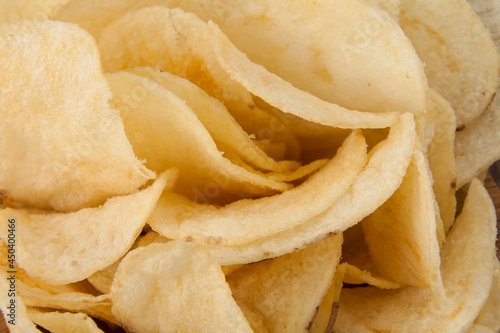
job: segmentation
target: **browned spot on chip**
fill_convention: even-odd
[[[312,326],[317,315],[318,314],[319,306],[317,306],[314,312],[308,325],[306,329],[309,332],[311,332]]]
[[[337,317],[339,308],[339,303],[338,301],[334,301],[332,305],[332,308],[328,324],[325,330],[325,333],[334,331],[333,330],[333,327]]]

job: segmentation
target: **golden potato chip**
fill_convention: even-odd
[[[489,167],[493,163],[500,158],[500,131],[498,130],[500,127],[500,89],[496,94],[486,110],[476,119],[456,134],[455,147],[455,154],[457,174],[457,188],[460,188]]]
[[[175,94],[185,102],[196,115],[210,134],[221,151],[231,150],[239,156],[246,163],[261,170],[269,170],[283,172],[298,168],[300,163],[293,161],[276,161],[268,156],[251,140],[249,136],[229,113],[226,108],[221,102],[207,94],[199,87],[187,80],[169,73],[157,71],[152,68],[143,67],[127,70],[134,74],[143,76],[156,82]]]
[[[263,325],[271,332],[297,332],[309,329],[317,308],[326,294],[333,280],[335,269],[339,261],[341,253],[342,235],[337,235],[298,252],[288,254],[274,259],[247,265],[228,276],[227,280],[235,299],[263,316]]]
[[[135,156],[123,130],[123,125],[118,112],[109,107],[108,100],[111,94],[101,70],[98,51],[94,40],[87,32],[71,24],[48,21],[38,24],[23,21],[17,24],[0,26],[0,128],[1,137],[0,142],[0,188],[11,200],[40,208],[52,207],[61,211],[70,211],[101,204],[109,197],[131,193],[153,176]]]
[[[400,120],[392,126],[388,137],[371,150],[368,163],[348,191],[323,213],[296,227],[244,245],[228,246],[215,246],[209,249],[216,261],[224,265],[254,262],[283,255],[316,243],[327,237],[345,230],[358,222],[372,212],[391,196],[401,183],[409,163],[415,143],[415,125],[412,114],[407,113],[400,116]]]
[[[285,2],[272,2],[259,0],[245,1],[227,1],[208,0],[204,1],[183,1],[180,7],[195,13],[206,21],[213,20],[237,47],[251,59],[298,88],[329,102],[337,104],[348,109],[377,112],[390,111],[420,113],[424,110],[427,87],[427,83],[422,64],[410,42],[396,23],[383,11],[359,1],[325,1],[321,2],[297,1],[292,5]],[[314,24],[309,23],[314,16]]]
[[[384,10],[391,14],[391,17],[397,22],[399,22],[399,17],[401,10],[401,2],[402,0],[368,0],[367,2],[371,3]]]
[[[381,276],[377,276],[373,275],[370,271],[363,270],[358,267],[345,262],[339,265],[337,269],[342,272],[343,276],[342,282],[350,284],[359,284],[357,285],[366,284],[383,289],[396,289],[401,287],[401,284],[392,281],[385,278]]]
[[[88,333],[101,333],[103,332],[90,317],[82,313],[58,312],[54,312],[42,311],[31,307],[27,312],[28,317],[36,324],[48,330],[52,333],[65,333],[69,332]]]
[[[419,56],[425,64],[425,71],[431,87],[435,89],[448,100],[456,111],[456,120],[458,129],[475,119],[487,106],[499,82],[499,76],[500,62],[496,47],[488,30],[471,7],[465,0],[448,1],[444,0],[403,0],[401,6],[400,25],[411,40]]]
[[[144,77],[127,72],[107,73],[107,78],[114,94],[111,103],[120,111],[125,127],[125,131],[137,155],[141,158],[146,159],[146,165],[153,170],[160,172],[174,166],[180,170],[179,178],[176,184],[176,190],[196,200],[203,201],[224,197],[244,197],[273,194],[294,187],[290,184],[271,180],[262,175],[234,164],[223,156],[224,153],[218,150],[216,145],[209,133],[189,106],[172,92],[153,81]],[[135,96],[141,97],[134,101]],[[139,92],[134,95],[134,90]]]
[[[165,187],[172,187],[177,172],[170,171],[164,173],[149,187],[136,193],[125,196],[111,198],[101,207],[83,209],[74,213],[34,212],[29,210],[7,208],[0,211],[0,218],[8,223],[0,224],[0,236],[5,243],[7,241],[9,224],[15,224],[16,240],[17,262],[29,275],[43,279],[47,284],[65,284],[82,280],[86,278],[95,272],[108,266],[125,254],[140,233],[156,202]],[[92,239],[91,245],[88,244],[88,239]]]
[[[429,287],[439,293],[442,289],[442,284],[440,270],[440,251],[437,232],[435,205],[435,199],[432,186],[432,177],[425,154],[423,153],[421,143],[417,142],[409,167],[401,185],[391,197],[380,207],[361,222],[371,258],[382,276],[397,283],[421,287]]]
[[[383,290],[373,287],[343,289],[340,298],[339,313],[334,327],[336,332],[371,331],[398,332],[420,332],[424,331],[447,332],[463,331],[471,325],[488,297],[495,267],[495,253],[496,223],[494,207],[488,194],[479,181],[475,179],[471,184],[464,207],[449,233],[441,255],[442,265],[441,269],[446,295],[438,295],[429,288],[408,287],[394,290]]]
[[[294,227],[305,222],[326,210],[347,191],[363,168],[366,162],[366,144],[359,130],[347,138],[344,144],[335,157],[324,167],[296,188],[274,196],[237,201],[223,207],[195,203],[182,196],[175,193],[165,193],[160,199],[148,222],[152,229],[166,237],[176,239],[183,239],[200,243],[228,245],[244,244]]]
[[[173,241],[165,244],[154,244],[134,250],[123,259],[118,268],[111,290],[113,305],[112,310],[117,319],[122,323],[127,330],[141,332],[177,332],[181,331],[228,332],[252,332],[250,326],[231,295],[231,291],[218,264],[212,262],[208,254],[192,243],[187,243],[180,241]],[[142,288],[136,288],[139,282]]]

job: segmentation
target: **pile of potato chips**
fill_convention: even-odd
[[[497,235],[495,209],[482,183],[488,166],[500,157],[500,98],[495,94],[500,83],[500,42],[500,2],[491,0],[307,0],[285,1],[245,0],[24,0],[0,3],[0,239],[0,308],[11,332],[163,332],[498,332],[500,328],[500,266],[494,246]]]

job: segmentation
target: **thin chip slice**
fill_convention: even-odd
[[[401,284],[391,281],[385,278],[380,276],[376,276],[372,275],[370,271],[366,271],[361,269],[346,262],[339,265],[338,270],[343,273],[343,277],[342,282],[345,283],[358,285],[367,284],[378,288],[385,289],[396,289],[401,287]]]
[[[208,191],[206,195],[210,200],[225,196],[234,197],[250,197],[260,195],[267,195],[290,189],[292,185],[268,179],[262,175],[234,164],[223,156],[223,152],[219,151],[210,134],[187,104],[172,92],[153,81],[144,77],[127,72],[107,73],[107,78],[114,94],[111,103],[120,111],[125,127],[125,131],[138,156],[145,159],[148,167],[158,172],[174,167],[180,169],[179,178],[176,184],[176,190],[191,198],[195,198],[197,193]]]
[[[136,68],[127,70],[134,74],[143,76],[152,80],[171,91],[185,102],[197,116],[220,148],[226,147],[233,151],[240,156],[243,161],[261,170],[283,172],[298,168],[300,163],[293,161],[283,161],[279,162],[274,160],[268,156],[251,140],[249,136],[229,113],[226,108],[221,102],[207,94],[199,87],[187,80],[167,72],[161,72],[152,68],[144,67]]]
[[[360,131],[355,131],[346,141],[335,157],[328,164],[302,184],[293,189],[278,195],[256,199],[241,200],[222,207],[207,205],[197,204],[180,195],[173,193],[165,193],[160,199],[148,222],[152,229],[166,237],[176,239],[184,239],[199,243],[229,245],[234,245],[248,243],[294,227],[305,222],[326,210],[347,191],[363,168],[366,162],[366,144]]]
[[[500,127],[500,88],[497,92],[485,111],[479,117],[469,124],[462,131],[456,132],[455,149],[457,176],[457,188],[460,188],[482,172],[487,170],[488,167],[500,158],[500,131],[498,130]]]
[[[90,317],[82,313],[58,312],[51,312],[43,311],[33,308],[28,308],[27,313],[28,317],[36,324],[48,330],[52,333],[65,333],[69,332],[88,333],[103,333],[103,332]]]
[[[231,296],[231,292],[219,265],[211,261],[209,255],[194,244],[180,241],[173,241],[165,244],[153,244],[130,252],[119,265],[111,290],[113,305],[112,310],[117,319],[122,323],[127,330],[146,333],[151,332],[185,332],[189,331],[218,332],[252,332],[250,327],[241,310]]]
[[[322,100],[294,87],[289,83],[269,72],[265,68],[250,61],[242,52],[238,50],[213,22],[209,22],[210,34],[214,44],[215,54],[220,65],[230,76],[234,80],[238,82],[252,93],[283,112],[292,114],[309,121],[324,125],[343,128],[382,128],[390,126],[397,120],[397,114],[392,112],[376,114],[349,110]]]
[[[412,42],[419,56],[425,64],[425,71],[431,87],[435,89],[448,100],[456,111],[457,128],[460,128],[475,119],[487,106],[499,82],[500,60],[495,45],[487,28],[465,0],[403,0],[401,6],[400,22],[401,26]]]
[[[70,283],[83,280],[95,272],[108,266],[125,254],[140,233],[164,188],[172,188],[177,172],[170,171],[164,173],[149,187],[136,193],[125,196],[112,198],[99,208],[86,208],[74,213],[32,212],[28,210],[7,208],[0,211],[0,218],[4,220],[15,220],[17,260],[18,265],[26,271],[28,275],[43,279],[47,283],[56,285]],[[0,224],[0,236],[5,243],[8,238],[8,223]],[[92,239],[90,246],[87,239]]]
[[[349,1],[345,0],[312,2],[307,0],[295,1],[291,4],[287,2],[259,0],[244,1],[232,0],[183,1],[179,6],[187,11],[192,11],[206,21],[213,20],[236,46],[240,50],[246,54],[250,60],[264,67],[293,85],[322,99],[349,109],[376,112],[390,111],[420,113],[424,111],[426,95],[428,87],[422,64],[409,40],[394,20],[384,11],[360,1]]]
[[[300,225],[293,228],[245,245],[233,246],[215,246],[209,250],[218,262],[224,265],[254,262],[283,255],[316,243],[332,235],[343,231],[355,224],[371,213],[388,199],[400,185],[408,167],[415,143],[415,123],[411,114],[403,114],[399,121],[392,126],[388,137],[371,150],[368,163],[349,190],[327,210],[323,213]]]
[[[434,182],[433,188],[437,202],[439,206],[439,213],[442,220],[445,233],[449,230],[455,218],[456,204],[456,199],[455,194],[457,187],[457,175],[455,159],[455,133],[456,123],[454,110],[449,103],[435,91],[431,89],[429,96],[431,104],[430,108],[434,109],[436,113],[436,124],[433,137],[428,147],[427,154],[429,166],[431,170]]]
[[[46,21],[39,24],[24,21],[17,24],[0,26],[0,131],[1,135],[0,142],[0,188],[11,200],[40,208],[54,208],[60,211],[72,211],[101,204],[109,197],[131,193],[144,184],[148,178],[154,178],[154,173],[146,169],[136,157],[125,135],[118,111],[111,109],[108,104],[111,93],[102,72],[97,47],[94,40],[88,33],[74,25],[60,22]]]
[[[472,7],[480,17],[482,22],[488,27],[490,31],[499,53],[500,55],[500,20],[498,19],[500,16],[500,4],[498,1],[484,0],[466,0]]]
[[[320,333],[333,332],[333,327],[338,313],[339,303],[340,294],[342,289],[343,283],[342,283],[344,272],[337,268],[333,280],[327,293],[323,299],[321,304],[318,309],[317,314],[310,328],[310,332],[315,333]]]
[[[463,331],[472,325],[488,297],[495,267],[495,255],[496,221],[494,207],[487,192],[478,180],[473,180],[464,207],[449,233],[441,255],[443,283],[446,291],[446,296],[438,295],[428,288],[408,287],[396,290],[382,290],[372,287],[348,289],[343,289],[340,298],[339,314],[334,328],[336,332],[370,331],[399,332],[420,332],[424,331],[447,332]]]
[[[389,200],[361,222],[371,258],[382,276],[397,283],[421,287],[429,287],[438,293],[443,290],[440,271],[440,250],[438,241],[434,195],[432,185],[432,177],[426,157],[419,142],[417,142],[411,161],[402,184]]]
[[[245,266],[229,276],[227,280],[231,288],[234,297],[238,302],[242,302],[248,307],[263,315],[263,325],[271,332],[296,332],[303,331],[309,328],[309,324],[315,316],[315,312],[332,283],[336,268],[341,256],[342,235],[337,235],[305,249],[270,260]]]

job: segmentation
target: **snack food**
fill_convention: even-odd
[[[136,332],[221,331],[228,332],[435,331],[498,330],[498,260],[495,256],[495,216],[491,200],[479,179],[490,164],[500,158],[498,130],[499,108],[494,92],[499,84],[500,57],[488,29],[466,1],[368,1],[156,0],[53,0],[48,5],[35,0],[0,6],[0,174],[0,308],[11,332],[65,331],[100,332],[121,328]],[[484,19],[495,35],[495,19]]]

